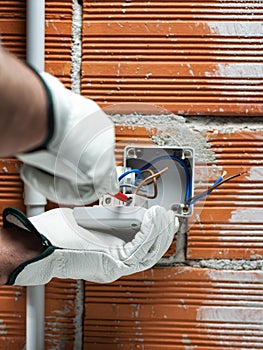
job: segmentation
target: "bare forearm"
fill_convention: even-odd
[[[30,232],[18,227],[14,226],[13,227],[3,228],[0,231],[0,287],[7,282],[8,277],[14,269],[15,269],[21,264],[28,260],[38,256],[47,248],[43,245],[40,237]]]
[[[0,147],[0,157],[11,156],[37,147],[45,141],[48,132],[47,101],[45,91],[41,82],[34,72],[23,63],[13,56],[3,50],[0,54],[0,138],[1,142]]]

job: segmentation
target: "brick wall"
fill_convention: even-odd
[[[247,173],[213,192],[207,200],[198,204],[188,229],[183,228],[159,266],[142,273],[127,277],[108,285],[101,285],[85,282],[84,291],[81,282],[53,280],[46,288],[46,349],[79,349],[78,336],[82,332],[83,349],[103,350],[128,349],[152,350],[235,349],[262,349],[263,287],[262,239],[263,235],[262,192],[263,185],[262,146],[263,125],[260,117],[262,110],[262,27],[263,5],[256,1],[138,1],[83,1],[83,8],[76,1],[72,2],[46,0],[46,70],[55,75],[67,85],[80,89],[83,95],[95,99],[103,108],[115,103],[114,111],[122,114],[123,125],[116,126],[117,143],[116,160],[121,163],[123,146],[130,143],[149,144],[153,142],[150,127],[137,126],[133,113],[137,103],[143,103],[144,110],[151,110],[152,103],[184,117],[186,128],[200,131],[208,149],[214,153],[214,159],[207,163],[208,169],[226,170],[229,175],[246,169]],[[22,349],[25,343],[25,288],[4,287],[0,291],[1,349]],[[0,1],[0,29],[4,45],[21,58],[25,58],[25,1]],[[0,206],[13,205],[24,210],[22,195],[23,187],[18,174],[17,160],[3,159],[0,164]],[[84,310],[83,327],[76,323],[82,297]]]
[[[45,349],[73,349],[75,341],[77,329],[76,321],[77,297],[79,290],[78,282],[69,280],[54,280],[46,286],[45,334]],[[60,78],[67,86],[71,87],[71,48],[72,26],[72,2],[46,0],[46,58],[46,70]],[[0,332],[1,336],[0,345],[0,350],[15,349],[20,350],[24,348],[26,333],[25,325],[26,309],[26,289],[21,287],[1,287],[0,292]],[[1,39],[4,46],[19,57],[25,60],[26,54],[26,1],[0,1],[0,25]],[[10,205],[25,211],[23,203],[23,185],[19,177],[19,161],[12,159],[1,159],[0,164],[0,202],[1,210]]]
[[[262,349],[262,285],[263,281],[262,256],[263,217],[262,212],[262,122],[258,117],[262,111],[262,80],[263,76],[260,39],[263,33],[261,24],[263,7],[261,3],[248,1],[170,1],[164,2],[154,1],[84,1],[83,16],[83,30],[82,93],[106,107],[115,103],[115,112],[125,112],[127,116],[121,119],[127,126],[117,128],[117,150],[122,149],[124,143],[145,142],[140,129],[132,119],[139,120],[132,113],[139,108],[135,103],[156,104],[171,112],[185,116],[186,125],[193,130],[199,130],[207,144],[207,148],[214,152],[214,160],[206,165],[211,172],[216,167],[219,172],[226,171],[230,175],[243,171],[248,173],[213,192],[206,201],[197,204],[195,212],[189,223],[189,232],[181,231],[180,246],[184,243],[184,252],[175,246],[169,251],[170,258],[162,261],[165,268],[158,267],[143,273],[128,277],[109,285],[86,284],[84,336],[84,349],[100,350],[131,349],[151,350],[156,349]],[[215,180],[212,176],[203,186]]]

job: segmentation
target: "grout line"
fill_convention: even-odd
[[[82,44],[82,7],[77,0],[73,0],[73,5],[72,28],[72,57],[71,55],[72,63],[72,70],[71,75],[72,87],[72,91],[79,94],[81,89],[81,78]]]
[[[74,317],[75,334],[74,345],[73,350],[78,350],[82,349],[83,345],[83,324],[84,324],[83,320],[84,316],[84,307],[85,303],[84,296],[84,292],[85,288],[83,280],[77,280],[76,283],[76,288],[75,309],[75,319]]]
[[[72,91],[79,94],[81,90],[81,77],[82,43],[82,7],[78,0],[73,0],[72,32],[72,57],[71,55],[72,65],[71,79],[72,85]],[[84,280],[77,280],[76,283],[77,292],[76,290],[75,309],[75,314],[74,323],[75,329],[74,350],[78,350],[83,348],[83,328],[84,306]]]
[[[177,231],[176,248],[175,261],[180,262],[184,262],[186,258],[187,240],[188,223],[188,219],[183,217],[181,218],[179,218],[180,226],[178,232]]]
[[[187,218],[180,218],[180,225],[179,229],[177,233],[176,244],[176,253],[166,258],[161,258],[155,266],[158,267],[178,267],[183,266],[195,268],[210,269],[225,271],[225,270],[242,271],[263,271],[263,259],[229,259],[225,258],[217,259],[210,258],[204,259],[186,259],[187,243],[187,238],[188,222]]]
[[[164,257],[159,260],[157,264],[158,267],[168,267],[178,263],[184,263],[186,259],[187,238],[187,234],[188,222],[187,218],[179,218],[179,220],[180,224],[179,229],[176,235],[176,253],[168,257]]]
[[[259,270],[263,270],[263,261],[261,260],[243,259],[202,259],[198,260],[186,260],[185,265],[196,268],[206,268],[220,270],[225,270],[246,271]]]
[[[263,271],[263,261],[259,259],[260,260],[244,259],[211,259],[187,260],[179,262],[176,258],[176,254],[168,258],[163,258],[154,266],[157,267],[188,267],[206,269],[211,269],[221,271],[231,270],[234,271]]]
[[[249,116],[215,116],[211,117],[207,116],[193,116],[189,117],[184,117],[186,125],[191,128],[200,132],[208,132],[214,130],[219,130],[222,132],[230,133],[244,131],[263,131],[263,121],[261,117]]]

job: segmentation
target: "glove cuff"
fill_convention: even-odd
[[[43,245],[47,247],[43,253],[34,258],[28,260],[19,265],[9,276],[6,285],[14,285],[17,278],[26,267],[31,264],[44,259],[53,253],[55,249],[55,247],[51,245],[50,241],[42,234],[38,232],[38,231],[26,216],[22,212],[17,209],[13,208],[6,208],[3,212],[3,225],[5,228],[13,226],[17,226],[22,228],[35,234],[41,237]],[[31,283],[32,286],[35,283]]]
[[[39,79],[42,83],[46,93],[47,103],[48,126],[48,134],[44,142],[39,146],[35,148],[28,151],[26,152],[29,153],[45,149],[47,148],[47,146],[53,137],[55,128],[54,104],[51,91],[50,90],[47,84],[43,78],[39,73],[39,72],[32,67],[32,66],[27,63],[27,65],[32,71]]]

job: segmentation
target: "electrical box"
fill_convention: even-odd
[[[161,147],[127,146],[124,151],[124,166],[117,169],[122,172],[119,177],[120,189],[128,198],[127,202],[122,202],[111,195],[107,194],[100,198],[99,205],[92,207],[78,207],[74,208],[74,216],[79,225],[91,230],[113,233],[123,239],[128,241],[139,229],[146,209],[156,205],[162,206],[168,210],[172,209],[176,216],[187,217],[192,215],[193,211],[192,205],[188,204],[193,196],[194,176],[194,150],[189,147]]]
[[[124,163],[125,171],[137,169],[141,172],[143,172],[142,179],[144,179],[151,174],[147,171],[152,169],[153,173],[157,173],[167,168],[169,168],[157,178],[157,193],[155,197],[156,198],[148,199],[148,207],[155,205],[159,205],[165,207],[167,210],[172,209],[177,216],[187,217],[193,215],[193,206],[186,203],[193,196],[194,182],[194,150],[190,147],[175,147],[141,146],[127,146],[124,151]],[[144,186],[145,194],[145,198],[154,196],[154,183]],[[130,179],[130,182],[136,182],[136,177],[134,180]],[[130,192],[125,187],[125,193]]]

